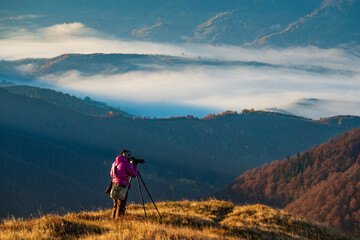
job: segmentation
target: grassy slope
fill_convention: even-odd
[[[146,205],[148,215],[148,219],[144,220],[142,205],[129,205],[126,216],[118,221],[108,219],[111,210],[102,210],[94,212],[84,212],[62,216],[54,215],[49,215],[24,221],[18,220],[4,220],[0,226],[0,239],[352,239],[352,238],[328,227],[292,216],[281,210],[276,210],[263,205],[236,206],[229,202],[211,200],[199,202],[184,201],[178,202],[166,202],[156,203],[163,217],[161,221],[152,205]]]

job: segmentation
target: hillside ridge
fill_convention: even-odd
[[[67,93],[63,93],[60,91],[56,91],[52,89],[36,87],[27,85],[7,85],[3,86],[0,86],[0,88],[6,90],[10,93],[28,96],[28,97],[33,98],[38,98],[43,100],[51,104],[63,107],[70,110],[88,115],[96,116],[99,115],[113,114],[119,115],[123,117],[132,117],[129,113],[123,111],[118,108],[116,108],[109,106],[105,103],[97,101],[92,99],[88,96],[83,99],[81,99],[75,96],[71,96]]]
[[[228,185],[225,190],[215,195],[238,203],[245,202],[253,202],[266,204],[283,208],[291,213],[296,214],[329,224],[356,235],[360,236],[360,229],[358,224],[360,217],[360,183],[360,127],[351,131],[346,132],[341,135],[331,139],[326,143],[316,146],[306,151],[287,158],[281,161],[276,161],[248,171],[238,177],[233,183]]]
[[[206,201],[195,201],[161,202],[156,203],[162,215],[161,219],[151,204],[146,205],[148,218],[144,219],[144,213],[141,205],[132,204],[128,206],[126,215],[118,220],[109,220],[110,210],[100,210],[91,212],[71,213],[61,216],[52,214],[28,220],[14,219],[4,220],[0,225],[0,238],[5,239],[74,239],[230,239],[332,239],[354,239],[349,235],[342,233],[335,229],[291,215],[281,210],[277,210],[261,204],[238,206],[228,202],[211,199]]]
[[[130,148],[136,157],[146,159],[146,164],[141,167],[145,181],[151,182],[151,190],[158,200],[180,200],[184,198],[198,199],[222,188],[242,172],[267,162],[311,148],[346,130],[360,126],[360,117],[342,117],[340,126],[338,117],[325,121],[312,121],[284,115],[250,111],[244,114],[230,114],[220,115],[214,119],[204,120],[187,118],[171,119],[136,119],[117,116],[91,116],[49,103],[40,99],[12,93],[0,88],[0,159],[0,174],[5,177],[0,178],[0,216],[5,216],[9,213],[19,217],[23,217],[35,212],[41,204],[44,214],[63,208],[78,211],[81,202],[84,210],[94,207],[106,207],[102,194],[95,194],[103,191],[103,187],[108,184],[110,166],[122,148]],[[26,199],[20,197],[23,191],[29,192]],[[20,181],[13,172],[23,175]],[[83,188],[83,194],[72,194]],[[78,171],[86,165],[88,171]],[[139,199],[130,195],[130,201]],[[69,184],[75,180],[79,185]],[[29,165],[33,171],[27,171]],[[12,199],[19,199],[15,203]],[[19,165],[28,167],[19,168]]]

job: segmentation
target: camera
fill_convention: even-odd
[[[131,164],[135,165],[140,164],[144,164],[145,162],[145,160],[143,159],[139,159],[132,156],[132,152],[130,150],[124,149],[123,149],[121,153],[121,155],[125,156],[129,161]]]
[[[146,160],[142,159],[132,157],[131,156],[130,161],[133,165],[142,164],[146,163],[145,162],[145,161]]]

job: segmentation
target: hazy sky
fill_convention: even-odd
[[[46,28],[40,28],[32,32],[25,29],[17,29],[10,32],[0,40],[0,59],[12,60],[29,57],[52,57],[66,53],[122,53],[163,54],[177,56],[210,58],[212,59],[242,61],[253,61],[277,65],[268,67],[240,66],[232,67],[188,66],[173,70],[163,69],[153,72],[139,71],[122,74],[101,73],[90,76],[85,76],[79,71],[70,71],[60,76],[56,75],[43,76],[41,80],[54,85],[60,88],[86,95],[94,96],[99,99],[104,99],[126,110],[132,110],[134,114],[165,117],[172,109],[171,115],[185,115],[189,113],[196,115],[202,115],[208,111],[241,110],[245,108],[263,109],[273,107],[283,108],[300,98],[317,98],[341,101],[360,102],[360,60],[359,56],[347,52],[341,48],[331,49],[320,49],[313,46],[281,49],[266,47],[255,49],[230,46],[192,45],[188,44],[176,45],[135,41],[129,42],[104,34],[96,30],[88,28],[81,23],[57,24]],[[339,113],[355,114],[360,115],[360,110],[336,106]],[[31,71],[31,65],[19,67],[24,71]]]

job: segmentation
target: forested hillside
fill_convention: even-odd
[[[332,137],[346,130],[360,126],[359,117],[343,116],[317,121],[281,114],[249,110],[239,114],[232,112],[209,116],[203,119],[193,118],[192,116],[166,119],[125,118],[121,115],[111,114],[94,116],[77,111],[39,97],[32,97],[11,93],[0,87],[0,156],[2,160],[0,168],[1,216],[11,213],[18,216],[36,212],[41,208],[45,212],[58,210],[62,208],[75,210],[97,206],[109,206],[112,202],[103,192],[109,181],[109,167],[123,147],[131,149],[137,158],[145,158],[146,163],[139,168],[145,180],[156,200],[176,200],[186,198],[197,199],[221,188],[244,171],[290,154],[303,151]],[[139,200],[135,189],[131,191],[130,200]]]
[[[246,172],[237,178],[235,182],[227,187],[224,191],[217,195],[238,202],[252,202],[263,203],[282,208],[292,213],[307,217],[322,222],[329,224],[360,236],[360,128],[346,133],[338,137],[330,139],[328,142],[304,152],[293,156],[281,161],[275,161],[270,164],[266,164],[261,167]]]

